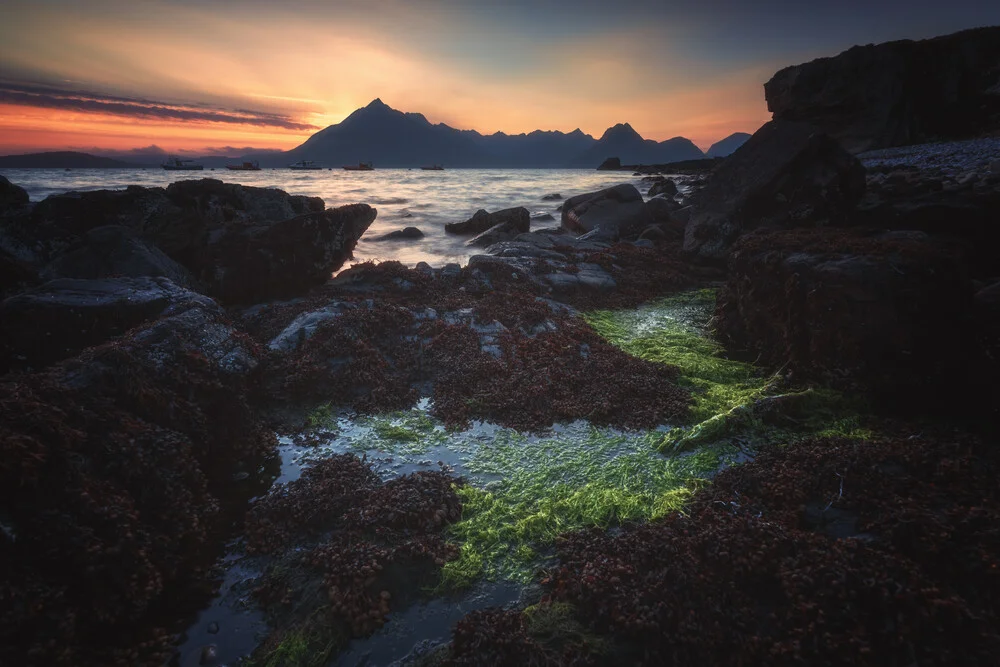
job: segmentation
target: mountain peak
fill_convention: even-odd
[[[602,136],[600,140],[617,139],[636,137],[641,139],[641,135],[636,132],[629,123],[619,123],[610,128],[608,128]]]
[[[376,98],[365,107],[367,109],[389,109],[390,107],[383,102],[380,98]]]

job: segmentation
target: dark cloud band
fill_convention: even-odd
[[[159,119],[181,121],[199,121],[281,128],[290,130],[307,131],[316,130],[316,126],[294,121],[283,115],[247,110],[230,110],[172,105],[146,100],[107,95],[80,90],[69,90],[35,84],[0,82],[0,103],[45,108],[109,114],[126,117]]]

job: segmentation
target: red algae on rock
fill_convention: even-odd
[[[445,562],[457,556],[457,549],[442,538],[443,529],[461,517],[461,505],[454,488],[462,481],[442,472],[418,472],[381,483],[368,465],[353,455],[345,454],[318,461],[296,481],[275,488],[251,508],[247,520],[248,549],[276,556],[275,565],[269,568],[255,594],[267,611],[275,630],[256,655],[264,660],[277,651],[286,636],[309,636],[315,651],[330,650],[352,636],[364,636],[377,629],[397,602],[413,599],[423,585],[432,584]]]

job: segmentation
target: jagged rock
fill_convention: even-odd
[[[406,227],[406,228],[392,231],[382,235],[369,239],[377,242],[395,240],[409,240],[423,238],[424,234],[419,228],[413,227]]]
[[[922,41],[896,41],[876,45],[856,46],[838,55],[783,69],[765,84],[765,97],[775,119],[808,122],[835,138],[851,152],[981,134],[1000,128],[1000,26],[970,30]]]
[[[653,184],[650,188],[648,195],[650,197],[654,197],[661,194],[667,197],[673,197],[679,192],[675,182],[673,180],[664,178],[664,179]]]
[[[803,229],[783,231],[759,230],[741,239],[729,256],[729,280],[719,296],[714,328],[729,347],[746,351],[766,365],[790,368],[799,379],[814,378],[848,390],[863,390],[895,407],[940,406],[948,401],[939,388],[973,387],[979,357],[974,337],[972,287],[961,256],[923,237],[896,234],[873,236],[849,229]]]
[[[445,225],[445,232],[462,235],[473,234],[479,234],[501,223],[509,223],[520,232],[528,232],[530,227],[530,213],[525,207],[517,207],[490,213],[480,208],[470,219],[460,223],[449,223]]]
[[[196,306],[221,316],[221,309],[209,298],[175,285],[168,278],[145,278],[93,279],[60,279],[51,281],[29,291],[9,298],[0,303],[0,373],[13,369],[40,368],[69,357],[88,347],[98,345],[147,321],[176,314]]]
[[[684,250],[709,258],[723,258],[730,246],[740,235],[757,227],[794,227],[844,222],[865,192],[865,171],[858,160],[841,148],[837,142],[806,124],[786,121],[770,121],[714,171],[708,184],[695,195],[691,219],[686,228]]]
[[[651,218],[641,195],[634,185],[623,184],[611,188],[570,198],[566,201],[562,215],[562,226],[571,231],[581,234],[597,230],[605,237],[611,239],[626,238],[636,235],[652,222]]]
[[[151,244],[138,237],[132,230],[122,226],[111,225],[92,229],[84,234],[81,245],[67,251],[45,266],[39,272],[42,280],[52,280],[60,278],[74,278],[93,279],[119,277],[166,277],[181,287],[192,287],[193,280],[189,272]]]
[[[617,157],[609,157],[602,162],[597,168],[599,170],[617,170],[621,169],[621,160]]]
[[[324,211],[322,199],[289,195],[277,189],[248,187],[209,179],[176,182],[164,189],[132,186],[123,191],[100,191],[52,196],[34,206],[31,214],[32,234],[47,234],[44,251],[34,255],[47,261],[74,244],[92,228],[110,225],[127,226],[189,270],[211,296],[234,302],[252,302],[291,295],[323,281],[346,260],[359,237],[372,222],[378,212],[364,203]]]

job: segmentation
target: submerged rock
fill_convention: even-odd
[[[770,121],[714,171],[707,185],[694,197],[693,212],[685,233],[684,250],[703,257],[719,259],[725,256],[733,242],[746,232],[761,226],[789,228],[843,222],[861,199],[865,189],[865,172],[859,161],[841,148],[837,142],[806,124],[787,121]]]
[[[406,227],[406,228],[392,231],[382,235],[369,239],[376,242],[396,240],[410,240],[422,238],[426,235],[418,228],[414,227]]]

